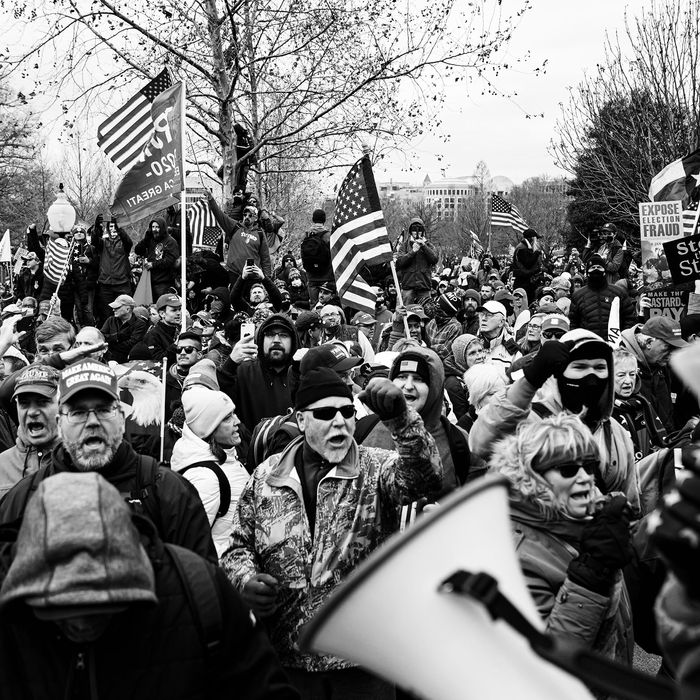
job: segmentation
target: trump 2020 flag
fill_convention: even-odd
[[[671,163],[653,177],[648,192],[650,201],[672,201],[681,200],[686,202],[692,192],[700,183],[700,148]]]
[[[392,252],[369,157],[365,155],[352,168],[344,180],[338,193],[333,218],[331,237],[331,256],[338,294],[343,304],[370,313],[375,313],[376,295],[359,273],[362,266],[382,263],[392,260]]]
[[[181,136],[184,125],[184,116],[181,104],[183,85],[179,82],[157,96],[151,104],[152,129],[150,137],[144,146],[136,162],[124,176],[117,188],[111,210],[115,218],[126,217],[133,225],[139,220],[155,214],[171,205],[179,205],[180,199],[174,195],[184,191],[183,155],[181,151]]]

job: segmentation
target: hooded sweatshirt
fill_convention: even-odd
[[[624,493],[637,514],[640,510],[640,497],[638,477],[634,462],[634,448],[628,433],[612,415],[614,392],[614,372],[610,348],[600,337],[589,331],[578,329],[564,334],[559,342],[571,341],[576,348],[592,342],[600,344],[608,365],[608,383],[599,403],[598,410],[602,418],[592,432],[601,456],[601,467],[602,487],[605,492],[620,491]],[[555,377],[550,377],[538,393],[524,377],[518,380],[508,388],[506,393],[490,403],[480,413],[469,434],[469,445],[471,450],[484,459],[488,459],[497,441],[504,436],[513,434],[522,421],[535,422],[547,415],[565,410]],[[524,403],[527,407],[521,408]]]
[[[134,250],[139,255],[145,257],[147,261],[152,263],[151,274],[152,285],[172,284],[175,279],[175,265],[180,254],[179,247],[174,238],[167,233],[166,221],[158,216],[150,221],[147,233],[142,241],[137,244]],[[156,241],[152,233],[152,223],[158,223],[160,231],[164,234],[160,240]]]
[[[438,261],[437,254],[432,243],[427,242],[415,253],[410,245],[407,253],[399,257],[396,261],[396,267],[400,272],[401,288],[419,291],[429,291],[431,287],[431,272],[433,267]],[[409,230],[412,224],[419,224],[425,229],[422,219],[415,217],[409,223]]]
[[[419,413],[428,432],[433,436],[443,464],[443,493],[451,491],[464,481],[469,468],[469,458],[468,453],[460,459],[463,463],[455,464],[454,457],[461,437],[466,448],[467,433],[442,417],[445,377],[443,365],[436,353],[427,348],[411,347],[410,349],[400,353],[393,362],[390,376],[398,374],[397,370],[401,362],[406,356],[417,355],[424,359],[428,365],[430,376],[428,395],[425,404]],[[358,434],[365,430],[363,420],[368,424],[372,421],[376,424],[361,441],[365,447],[380,447],[384,449],[395,449],[394,441],[387,427],[373,415],[360,420],[357,428]]]
[[[462,379],[464,372],[468,369],[466,356],[469,348],[474,342],[480,342],[476,335],[463,334],[456,337],[452,344],[452,354],[444,361],[445,379],[445,389],[452,404],[455,415],[458,420],[469,411],[468,393]]]
[[[236,412],[242,422],[251,432],[262,418],[284,414],[292,404],[291,389],[287,378],[288,370],[297,347],[297,338],[293,322],[284,314],[273,314],[262,322],[256,333],[258,349],[258,358],[238,365],[229,357],[217,374],[218,381],[222,391],[231,397],[236,407]],[[291,348],[286,364],[282,367],[276,369],[269,366],[264,356],[263,347],[265,330],[273,325],[280,325],[288,329],[291,339]]]

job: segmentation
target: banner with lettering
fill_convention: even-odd
[[[183,116],[181,106],[182,83],[178,83],[157,96],[151,104],[151,114],[153,127],[150,139],[144,147],[138,160],[126,174],[117,188],[111,209],[112,215],[117,218],[125,217],[133,224],[146,217],[155,214],[171,205],[178,205],[180,200],[176,195],[184,190],[184,174],[182,170],[181,136],[183,125]]]
[[[672,281],[663,244],[682,236],[682,221],[683,211],[681,200],[662,202],[643,202],[639,204],[640,237],[642,265],[646,280],[656,282],[654,286],[671,285]]]
[[[687,236],[664,243],[663,246],[672,278],[675,284],[680,285],[700,279],[700,233],[692,236]]]

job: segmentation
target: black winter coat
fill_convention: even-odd
[[[153,498],[155,505],[149,510],[144,504],[143,513],[155,513],[153,520],[160,536],[164,541],[181,546],[203,556],[213,562],[218,562],[207,517],[197,491],[190,482],[165,467],[159,467],[156,487],[150,489],[149,497]],[[37,486],[40,480],[64,471],[76,471],[71,459],[61,444],[52,451],[51,462],[34,475],[29,475],[16,484],[0,501],[0,524],[17,524],[21,520],[32,490]],[[124,495],[137,490],[137,470],[141,458],[127,442],[122,442],[111,462],[98,472]]]
[[[213,588],[221,609],[222,626],[218,649],[206,652],[200,628],[201,615],[188,599],[189,592],[201,599],[201,592],[184,583],[177,571],[171,551],[159,544],[149,548],[154,567],[158,604],[154,606],[132,605],[123,612],[115,614],[106,630],[94,643],[77,644],[66,639],[52,621],[39,621],[25,603],[10,605],[0,618],[0,684],[3,700],[25,700],[29,698],[67,698],[111,700],[165,698],[169,700],[204,700],[208,698],[237,698],[249,700],[297,700],[299,696],[288,683],[261,624],[255,622],[248,609],[221,569],[210,566]]]
[[[572,294],[569,316],[571,329],[582,328],[597,333],[602,339],[607,340],[610,310],[614,297],[620,297],[620,331],[630,328],[636,324],[636,316],[634,304],[631,299],[623,289],[614,285],[607,285],[598,291],[586,285]]]

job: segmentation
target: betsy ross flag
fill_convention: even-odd
[[[98,145],[120,170],[126,171],[137,161],[153,130],[153,122],[151,114],[151,105],[157,96],[172,85],[168,70],[163,70],[159,75],[140,90],[124,105],[98,127]]]
[[[520,214],[517,208],[496,194],[492,194],[491,203],[491,226],[502,226],[511,227],[517,232],[521,233],[529,227]]]
[[[337,195],[331,233],[331,257],[339,297],[344,305],[374,314],[375,310],[376,295],[359,273],[361,266],[384,263],[392,260],[392,250],[389,240],[369,157],[365,155],[352,168],[344,180]]]
[[[687,200],[692,192],[700,183],[700,148],[683,157],[669,164],[665,168],[652,178],[648,194],[651,201],[664,201]]]
[[[192,243],[193,249],[205,249],[213,251],[215,250],[222,232],[217,226],[215,218],[206,199],[201,199],[187,207],[186,212],[192,237]]]

